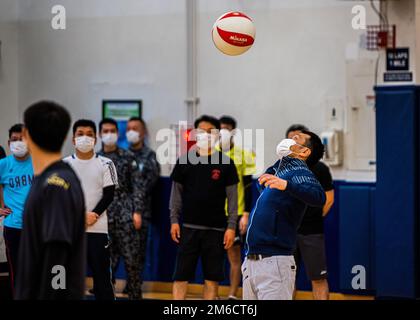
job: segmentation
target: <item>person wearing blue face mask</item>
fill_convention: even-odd
[[[0,185],[3,190],[3,197],[0,197],[0,217],[4,217],[4,236],[6,248],[6,252],[9,268],[9,276],[11,283],[12,294],[14,293],[15,277],[17,269],[17,260],[23,223],[23,215],[25,202],[33,181],[34,176],[31,158],[29,154],[27,146],[22,137],[23,124],[16,124],[10,128],[8,145],[12,155],[0,160]]]
[[[316,134],[308,131],[302,131],[290,139],[285,139],[280,142],[276,149],[279,160],[264,173],[258,180],[261,193],[250,215],[246,241],[246,258],[242,266],[243,282],[243,299],[248,300],[291,300],[293,296],[296,273],[296,267],[293,255],[296,245],[297,231],[308,205],[318,207],[322,207],[326,201],[325,192],[312,172],[308,168],[307,163],[317,161],[322,157],[324,150],[321,140]]]

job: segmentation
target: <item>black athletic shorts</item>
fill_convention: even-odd
[[[298,234],[297,239],[297,246],[295,254],[296,265],[299,269],[301,263],[303,261],[308,279],[312,281],[327,279],[328,276],[326,263],[325,244],[324,234],[310,234],[306,235]]]
[[[205,280],[219,282],[224,280],[224,271],[225,251],[223,242],[224,240],[224,232],[211,230],[201,230],[183,227],[181,229],[181,236],[178,250],[174,275],[174,281],[189,281],[194,279],[198,259],[201,258],[203,272]]]

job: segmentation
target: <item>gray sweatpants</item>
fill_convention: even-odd
[[[243,300],[292,300],[295,285],[296,271],[295,261],[293,256],[273,256],[259,260],[245,260],[242,266],[243,282]]]

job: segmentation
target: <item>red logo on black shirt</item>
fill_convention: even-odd
[[[218,180],[220,179],[221,171],[217,169],[213,169],[215,170],[212,170],[211,178],[214,180]]]

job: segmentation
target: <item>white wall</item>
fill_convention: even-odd
[[[67,11],[67,29],[58,31],[50,28],[51,8],[57,2],[40,0],[28,1],[21,1],[19,96],[21,109],[36,100],[46,98],[56,100],[70,109],[73,119],[88,118],[99,121],[101,117],[101,99],[138,98],[143,100],[144,111],[143,115],[149,126],[151,137],[155,136],[156,130],[186,117],[184,102],[186,91],[186,37],[185,5],[183,0],[158,0],[118,1],[118,5],[112,0],[90,1],[82,0],[60,1]],[[71,152],[71,146],[67,144],[66,152]]]
[[[350,9],[358,3],[366,6],[368,22],[377,20],[366,2],[325,0],[315,1],[279,1],[273,0],[245,1],[201,0],[200,5],[200,28],[199,59],[200,65],[199,80],[199,95],[201,102],[201,112],[219,115],[230,114],[237,118],[242,128],[265,129],[265,161],[267,166],[276,159],[275,148],[277,144],[283,137],[288,126],[294,123],[303,123],[318,134],[326,129],[325,112],[326,100],[332,97],[337,100],[346,101],[346,49],[349,43],[358,43],[360,35],[364,32],[354,30],[351,25],[353,15]],[[214,47],[208,36],[215,18],[227,11],[236,9],[242,10],[252,17],[257,27],[256,41],[253,48],[241,57],[230,57],[220,54]],[[353,174],[342,168],[335,170],[335,178],[352,179]],[[354,174],[356,180],[375,180],[375,174],[367,172]]]
[[[362,32],[351,29],[352,5],[361,4],[367,6],[368,20],[377,21],[367,2],[327,0],[228,0],[198,0],[198,94],[200,99],[199,112],[217,115],[230,114],[237,118],[241,128],[265,129],[265,162],[268,166],[275,158],[274,149],[289,124],[298,122],[306,124],[317,133],[325,128],[325,102],[332,97],[346,101],[345,82],[345,68],[346,48],[349,43],[358,43]],[[187,118],[185,102],[186,94],[186,9],[185,0],[64,0],[60,2],[67,10],[67,31],[56,31],[50,27],[51,7],[58,2],[51,0],[19,0],[19,77],[18,81],[19,111],[23,112],[26,106],[36,100],[47,98],[59,101],[70,109],[74,119],[82,117],[99,120],[101,116],[101,100],[108,98],[141,98],[144,102],[144,114],[153,138],[157,130]],[[229,57],[222,55],[214,47],[209,33],[216,18],[228,10],[242,10],[253,18],[257,27],[257,39],[253,48],[242,57]],[[352,178],[353,174],[343,170],[337,170],[337,178]],[[355,179],[366,179],[362,172]],[[72,149],[67,143],[66,153]]]
[[[0,145],[7,149],[8,132],[9,127],[20,120],[18,109],[18,25],[17,21],[18,15],[18,8],[16,0],[0,0],[0,39],[1,43],[0,62]]]

